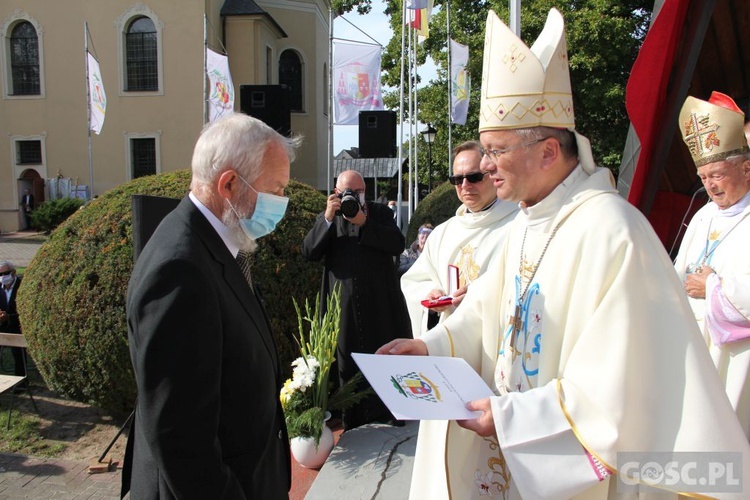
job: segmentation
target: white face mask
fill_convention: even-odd
[[[7,274],[9,275],[4,275],[0,277],[3,286],[8,286],[12,284],[15,278],[13,274]]]

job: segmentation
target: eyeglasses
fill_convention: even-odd
[[[6,270],[8,271],[4,271],[0,272],[0,276],[10,275],[12,272],[12,270]]]
[[[491,160],[496,161],[504,154],[508,153],[514,150],[529,146],[545,140],[550,137],[544,137],[525,143],[523,143],[503,149],[490,149],[480,148],[482,155],[487,155]]]
[[[471,174],[461,175],[449,176],[449,182],[454,185],[461,185],[464,179],[473,184],[478,183],[482,181],[487,172],[476,172]]]

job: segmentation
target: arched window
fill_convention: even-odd
[[[125,35],[126,69],[126,91],[157,91],[159,81],[158,72],[157,32],[153,21],[148,17],[143,16],[134,19],[127,28]]]
[[[290,110],[293,112],[304,112],[303,99],[303,85],[302,64],[299,55],[294,51],[289,49],[282,52],[279,62],[279,84],[287,85],[290,90]]]
[[[40,79],[39,46],[37,32],[31,23],[26,20],[16,25],[11,32],[10,43],[10,64],[13,95],[40,95]]]

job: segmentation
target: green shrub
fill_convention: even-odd
[[[456,194],[455,187],[446,181],[437,187],[418,204],[416,209],[412,215],[406,235],[406,242],[407,246],[417,239],[418,228],[425,223],[431,223],[434,227],[454,216],[456,211],[461,204]]]
[[[122,185],[93,200],[53,231],[49,239],[40,249],[26,270],[18,298],[19,315],[29,344],[29,349],[47,385],[64,396],[98,406],[115,414],[124,414],[132,408],[136,392],[127,343],[127,328],[125,318],[125,296],[133,264],[131,195],[140,194],[180,198],[186,194],[190,180],[190,171],[184,170],[137,179]],[[304,261],[299,250],[302,239],[325,204],[325,197],[311,187],[292,181],[287,191],[290,201],[286,216],[274,233],[260,240],[252,270],[262,288],[284,368],[297,354],[289,339],[297,327],[292,300],[314,297],[320,286],[321,264]],[[200,363],[200,349],[196,348],[196,363]]]
[[[84,205],[84,201],[79,198],[61,198],[44,202],[31,212],[31,226],[48,234]]]

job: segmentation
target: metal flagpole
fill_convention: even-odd
[[[417,128],[418,124],[417,111],[417,29],[412,29],[411,34],[412,43],[411,46],[412,82],[410,89],[412,96],[411,131],[412,143],[414,150],[414,210],[416,211],[419,200],[419,158],[417,155]],[[420,27],[422,22],[420,17]],[[408,221],[411,222],[411,216]]]
[[[328,144],[327,167],[326,194],[330,194],[332,191],[331,187],[333,174],[332,170],[333,158],[333,81],[333,47],[334,23],[333,6],[331,5],[329,9],[329,36],[328,75],[328,101],[326,104],[328,107]]]
[[[89,163],[89,199],[93,199],[94,194],[93,175],[92,142],[91,137],[91,108],[90,104],[91,100],[89,82],[88,46],[88,29],[87,22],[84,20],[84,47],[85,69],[86,104],[87,114],[88,157]]]
[[[405,20],[406,12],[406,2],[402,2],[402,23],[401,52],[400,75],[399,119],[400,126],[400,130],[398,148],[398,169],[399,173],[398,182],[397,205],[397,225],[401,230],[401,209],[403,198],[403,150],[404,122],[403,118],[404,112],[404,65],[405,67],[404,57],[406,26]]]
[[[407,101],[409,117],[408,124],[408,146],[409,180],[408,184],[409,192],[408,218],[407,223],[411,220],[412,213],[415,207],[414,190],[412,186],[414,175],[414,162],[413,158],[412,131],[413,116],[412,99],[412,87],[413,83],[412,76],[412,39],[413,27],[410,22],[409,26],[410,30],[407,34],[407,58],[408,62],[407,71]]]
[[[448,104],[448,160],[447,164],[448,172],[448,176],[452,175],[451,155],[452,151],[452,115],[453,93],[452,63],[450,13],[450,0],[446,0],[446,21],[447,43],[448,89],[449,93]]]
[[[509,26],[511,31],[518,37],[520,37],[520,14],[521,0],[509,0],[510,22]]]

